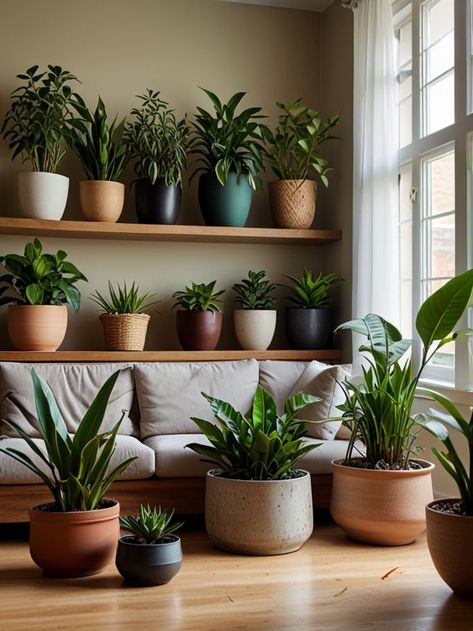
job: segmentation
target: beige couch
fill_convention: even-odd
[[[280,409],[286,397],[300,391],[318,395],[323,400],[305,409],[303,418],[322,419],[338,414],[335,407],[344,399],[338,382],[346,376],[348,367],[330,366],[317,362],[259,361],[253,360],[240,361],[180,363],[90,364],[33,364],[39,375],[47,380],[56,396],[60,410],[71,434],[102,383],[117,367],[122,369],[110,401],[103,428],[110,428],[121,415],[122,410],[128,411],[122,423],[111,466],[130,456],[139,457],[113,486],[109,494],[119,500],[124,510],[134,510],[142,502],[172,507],[181,513],[202,512],[203,506],[205,473],[212,466],[199,460],[199,456],[185,447],[189,442],[208,442],[189,417],[213,418],[208,403],[201,395],[202,391],[230,402],[238,409],[245,411],[249,408],[258,382],[272,394]],[[0,452],[0,522],[26,520],[28,506],[49,499],[45,486],[26,467]],[[312,474],[314,497],[317,506],[328,506],[331,482],[330,460],[344,456],[347,444],[346,430],[337,422],[308,425],[308,441],[320,443],[319,447],[302,458],[299,465]],[[42,446],[35,424],[35,412],[30,372],[32,365],[20,363],[1,363],[0,368],[0,418],[14,420]],[[25,444],[6,423],[0,423],[0,446],[28,449]],[[11,392],[22,403],[24,415],[4,396]],[[34,452],[28,452],[31,458],[38,460]]]

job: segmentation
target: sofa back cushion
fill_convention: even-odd
[[[204,362],[169,363],[167,362],[135,364],[133,369],[141,419],[140,430],[142,438],[164,434],[199,433],[200,431],[190,417],[196,417],[214,421],[209,405],[201,393],[205,393],[231,403],[236,409],[245,412],[250,408],[258,383],[258,364],[255,359],[243,361]]]
[[[260,371],[259,382],[262,387],[271,394],[276,403],[278,413],[283,413],[283,409],[284,403],[291,393],[294,386],[309,364],[311,362],[305,361],[264,360],[259,362],[259,367]]]

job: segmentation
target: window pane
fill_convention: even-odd
[[[408,145],[412,142],[412,98],[410,97],[400,103],[399,110],[399,144],[401,148]]]
[[[401,165],[400,169],[399,184],[400,217],[401,222],[412,220],[412,203],[411,199],[412,179],[412,165],[410,164]]]
[[[454,0],[431,0],[425,3],[424,15],[426,39],[426,47],[431,45],[439,40],[454,29]]]
[[[431,245],[430,276],[435,277],[453,277],[455,274],[455,216],[453,214],[431,220]]]
[[[454,33],[452,31],[429,49],[426,52],[426,69],[427,81],[431,81],[438,77],[449,70],[454,67]]]
[[[429,210],[429,214],[433,215],[448,212],[455,210],[455,175],[454,152],[450,153],[428,162],[429,176],[429,186],[431,193],[431,202]]]
[[[397,49],[397,76],[399,87],[399,146],[402,147],[409,145],[412,141],[412,23],[409,17],[395,29],[395,38]]]
[[[424,91],[425,103],[424,112],[425,118],[424,123],[424,127],[426,134],[430,134],[454,123],[454,74],[451,73],[438,81],[427,86]]]
[[[399,54],[398,59],[399,65],[403,65],[412,58],[412,23],[409,21],[400,26],[397,35],[399,42]]]
[[[412,338],[412,280],[401,281],[401,330],[403,337]]]
[[[406,222],[401,224],[400,245],[400,272],[402,281],[412,279],[412,222]]]

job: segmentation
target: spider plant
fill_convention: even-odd
[[[141,505],[137,516],[120,516],[119,520],[122,528],[132,533],[137,539],[138,543],[149,544],[159,544],[165,542],[166,537],[172,534],[182,526],[183,522],[171,524],[174,515],[174,511],[167,512],[160,507],[151,509],[149,505],[147,507]]]
[[[91,296],[91,300],[95,302],[101,309],[103,313],[110,314],[130,314],[141,313],[151,306],[159,301],[153,299],[155,295],[149,292],[140,294],[139,286],[134,281],[129,289],[125,281],[122,287],[118,282],[116,287],[109,281],[108,285],[109,293],[109,298],[104,297],[97,289]]]

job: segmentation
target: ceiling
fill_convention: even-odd
[[[235,2],[247,4],[263,5],[288,8],[321,12],[331,5],[334,0],[223,0],[226,2]]]

